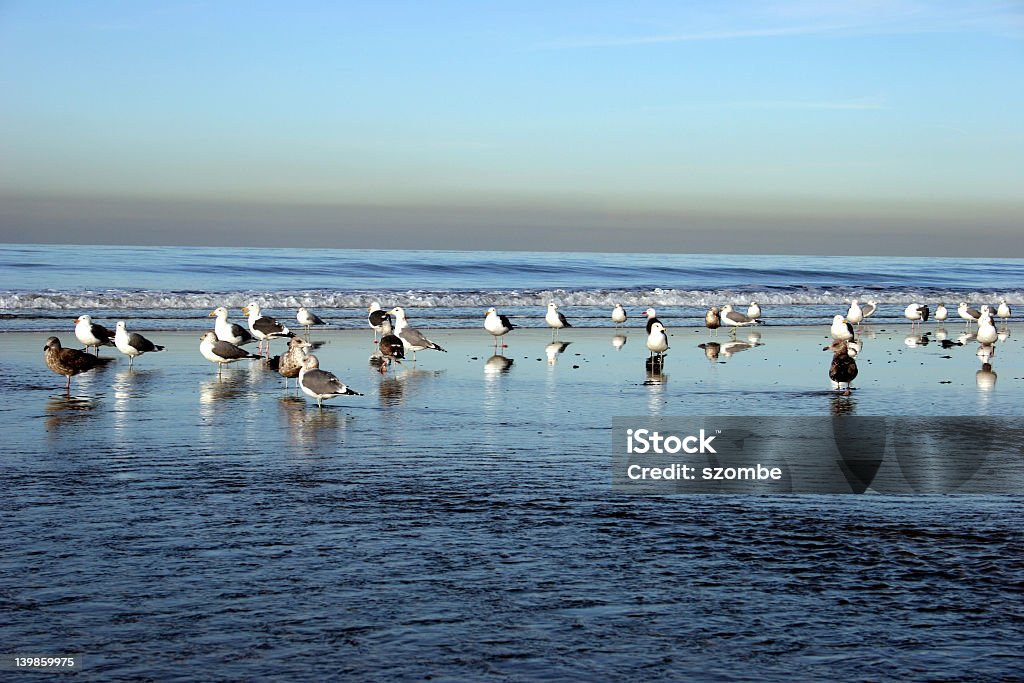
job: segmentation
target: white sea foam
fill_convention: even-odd
[[[20,292],[0,291],[0,309],[11,311],[29,310],[192,309],[212,309],[222,305],[236,310],[256,299],[268,308],[283,309],[305,306],[321,308],[362,308],[374,300],[397,303],[409,308],[471,308],[497,305],[518,307],[543,306],[554,300],[563,306],[611,307],[618,303],[628,306],[706,306],[756,301],[766,306],[843,305],[856,298],[863,302],[871,298],[882,304],[905,304],[912,301],[954,304],[959,302],[990,303],[1004,298],[1012,305],[1024,304],[1024,291],[971,291],[900,289],[879,291],[819,289],[807,288],[793,291],[732,289],[723,291],[655,288],[647,290],[566,290],[560,289],[485,291],[478,290],[433,292],[420,290],[338,292],[323,290],[276,292],[249,291],[228,293],[215,293],[121,290],[66,292],[46,291]]]

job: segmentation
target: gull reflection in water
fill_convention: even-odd
[[[645,361],[645,378],[643,385],[648,387],[648,415],[657,416],[663,414],[664,398],[668,376],[664,371],[664,357],[648,357]]]
[[[331,452],[335,452],[335,447],[343,441],[343,434],[352,419],[340,410],[308,410],[308,402],[303,398],[292,396],[283,396],[277,400],[283,420],[289,431],[292,445],[299,447],[301,452],[307,453],[315,447],[329,447]]]
[[[713,363],[717,361],[720,355],[722,347],[722,344],[715,342],[706,342],[697,345],[697,348],[702,349],[707,360]]]
[[[545,349],[548,365],[553,366],[556,364],[558,355],[562,354],[572,342],[565,342],[555,341],[546,345]]]
[[[990,391],[994,389],[998,375],[994,371],[991,363],[984,362],[981,367],[976,373],[976,383],[979,390],[986,391]]]
[[[494,354],[485,362],[484,369],[485,378],[492,378],[509,373],[514,361],[501,354]]]
[[[114,406],[113,413],[115,436],[119,445],[130,445],[130,437],[127,432],[134,422],[130,419],[132,408],[131,404],[133,400],[142,399],[153,392],[152,386],[163,371],[156,369],[137,370],[130,366],[120,370],[115,374],[112,386],[114,394]]]
[[[381,378],[378,392],[381,405],[389,407],[397,406],[404,402],[408,396],[415,395],[422,383],[427,383],[443,374],[445,370],[429,370],[416,367],[406,366],[404,370],[395,373]]]
[[[750,343],[751,342],[729,341],[721,345],[721,352],[727,359],[736,354],[762,345],[764,345],[758,342]]]
[[[59,396],[53,396],[48,399],[46,407],[46,428],[48,432],[57,432],[63,428],[75,426],[88,420],[94,414],[93,410],[99,406],[99,400],[88,397],[67,396],[63,394]]]
[[[617,351],[621,349],[627,342],[627,336],[622,334],[617,334],[612,337],[611,343],[612,347]]]

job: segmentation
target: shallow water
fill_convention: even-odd
[[[559,336],[571,343],[549,361],[550,333],[525,329],[510,334],[504,360],[492,358],[491,341],[483,331],[430,331],[449,353],[427,352],[384,378],[368,365],[370,332],[321,332],[320,362],[365,395],[330,401],[322,411],[257,363],[230,367],[221,377],[198,353],[195,333],[151,335],[169,350],[74,379],[71,400],[42,362],[43,334],[0,334],[0,381],[9,400],[0,409],[7,430],[0,512],[5,522],[0,548],[0,639],[10,651],[85,654],[87,675],[105,680],[222,678],[504,680],[755,678],[762,680],[823,679],[993,680],[1011,678],[1021,671],[1024,496],[631,496],[610,490],[610,428],[613,415],[895,415],[1020,415],[1024,404],[1024,355],[1012,333],[991,361],[999,379],[979,381],[975,347],[907,346],[902,327],[876,328],[866,338],[854,396],[840,397],[828,390],[824,328],[763,328],[757,346],[710,363],[697,344],[713,339],[705,330],[675,330],[664,374],[649,375],[640,330],[564,330]],[[620,351],[610,344],[616,333],[628,337]]]

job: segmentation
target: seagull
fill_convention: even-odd
[[[912,322],[912,326],[918,323],[928,321],[930,311],[927,305],[921,305],[913,303],[906,307],[904,314],[905,317]]]
[[[752,319],[756,319],[760,318],[762,312],[760,306],[755,302],[751,302],[748,307],[746,315]]]
[[[851,303],[845,318],[853,325],[859,325],[863,319],[863,312],[856,298]]]
[[[547,312],[545,316],[545,320],[548,326],[552,328],[553,337],[558,330],[567,327],[572,327],[563,314],[557,311],[558,307],[554,302],[549,302]]]
[[[720,316],[723,323],[732,327],[731,333],[735,334],[735,329],[738,327],[757,324],[757,321],[742,313],[734,311],[731,304],[727,304],[721,310]]]
[[[643,312],[647,319],[646,324],[646,330],[649,335],[654,322],[661,322],[656,316],[656,310],[652,307],[650,307]]]
[[[166,347],[155,344],[141,335],[136,333],[129,333],[126,328],[125,321],[117,321],[114,340],[117,349],[129,356],[129,367],[132,367],[134,357],[141,355],[148,352],[156,352],[163,351]]]
[[[218,340],[215,332],[206,332],[201,338],[200,352],[209,361],[218,364],[218,374],[220,374],[224,364],[230,363],[245,359],[260,359],[261,356],[253,354],[229,342]]]
[[[996,329],[990,316],[984,315],[979,320],[979,324],[976,337],[977,341],[981,344],[986,345],[992,345],[997,341],[998,337]]]
[[[270,340],[277,338],[293,337],[294,335],[287,327],[270,317],[262,315],[260,306],[253,302],[242,308],[242,313],[247,313],[249,327],[252,333],[260,343],[259,350],[262,354],[263,348],[263,342],[267,342],[266,351],[269,357]]]
[[[113,333],[108,329],[101,325],[92,322],[92,318],[88,315],[83,315],[76,319],[75,335],[87,350],[91,347],[95,347],[96,351],[96,355],[99,355],[99,346],[114,346]]]
[[[651,352],[651,358],[656,354],[660,357],[669,349],[669,342],[665,327],[659,322],[655,322],[652,327],[646,341],[646,346]]]
[[[298,383],[304,393],[309,396],[317,399],[318,407],[322,408],[322,399],[345,395],[362,395],[346,386],[332,373],[319,369],[319,363],[316,355],[309,355],[304,360],[298,375]]]
[[[216,316],[215,327],[215,332],[218,339],[235,345],[242,346],[249,344],[257,340],[249,330],[237,324],[228,322],[228,311],[226,307],[221,306],[216,309],[207,316]]]
[[[830,330],[831,336],[838,341],[847,341],[854,338],[854,327],[841,315],[835,315],[832,322]]]
[[[319,317],[315,314],[310,312],[306,307],[302,306],[298,309],[296,316],[297,322],[305,328],[307,336],[309,335],[310,326],[323,326],[327,324]]]
[[[869,299],[865,305],[861,306],[862,318],[865,319],[875,314],[877,310],[877,303],[874,299]]]
[[[50,336],[46,341],[44,347],[44,360],[48,368],[57,374],[66,376],[67,380],[66,387],[66,394],[70,396],[70,389],[71,377],[88,371],[111,362],[114,358],[102,358],[73,348],[63,348],[58,338]]]
[[[426,338],[420,331],[409,326],[403,307],[396,307],[387,313],[395,316],[396,320],[394,330],[397,335],[402,341],[405,347],[405,352],[412,351],[414,356],[413,360],[416,361],[416,352],[420,350],[429,349],[445,352],[448,352],[440,346]]]
[[[844,395],[849,396],[851,392],[850,385],[859,372],[853,356],[849,353],[848,344],[844,341],[837,341],[824,349],[832,350],[834,354],[829,370],[829,377],[835,390],[842,390],[845,383],[845,390]]]
[[[286,351],[280,356],[277,369],[278,373],[286,379],[286,389],[288,386],[288,380],[292,378],[297,378],[303,362],[306,356],[306,350],[314,345],[299,337],[293,337],[289,341]]]
[[[715,330],[716,337],[718,328],[721,326],[721,319],[718,307],[713,306],[705,313],[705,325],[710,330]]]
[[[494,336],[495,347],[497,346],[499,338],[516,328],[505,315],[498,314],[495,307],[491,307],[486,312],[484,323],[485,330]]]
[[[369,325],[374,331],[374,341],[377,342],[377,336],[381,333],[383,321],[388,317],[388,313],[383,311],[379,302],[373,301],[368,308],[368,321]]]
[[[979,319],[981,314],[978,310],[968,306],[967,302],[961,302],[958,306],[957,311],[959,316],[966,321],[966,325],[968,326]]]
[[[934,319],[938,322],[944,322],[948,317],[948,312],[946,307],[941,302],[936,308],[934,315]]]
[[[996,311],[996,316],[1004,320],[1005,321],[1011,317],[1011,310],[1007,303],[1005,299],[1000,299],[999,304]]]
[[[618,325],[625,323],[627,319],[627,315],[621,304],[616,304],[611,313],[611,318],[612,322]]]
[[[385,315],[381,324],[381,338],[378,344],[378,349],[372,358],[380,358],[380,370],[381,374],[386,373],[390,363],[395,362],[401,363],[405,356],[405,347],[403,342],[398,336],[394,335],[390,317]]]

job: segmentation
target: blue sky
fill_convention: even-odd
[[[387,3],[7,2],[0,4],[0,193],[19,202],[17,212],[0,213],[0,238],[45,221],[40,216],[64,199],[141,202],[263,204],[443,210],[448,207],[519,214],[539,226],[546,216],[578,212],[577,229],[586,231],[589,215],[656,217],[684,233],[694,216],[739,217],[756,226],[756,217],[819,216],[825,230],[843,230],[851,216],[868,216],[879,225],[912,216],[923,231],[929,219],[984,214],[995,232],[1019,228],[1024,204],[1024,4],[1017,2],[894,2]],[[46,198],[35,213],[26,202]]]

